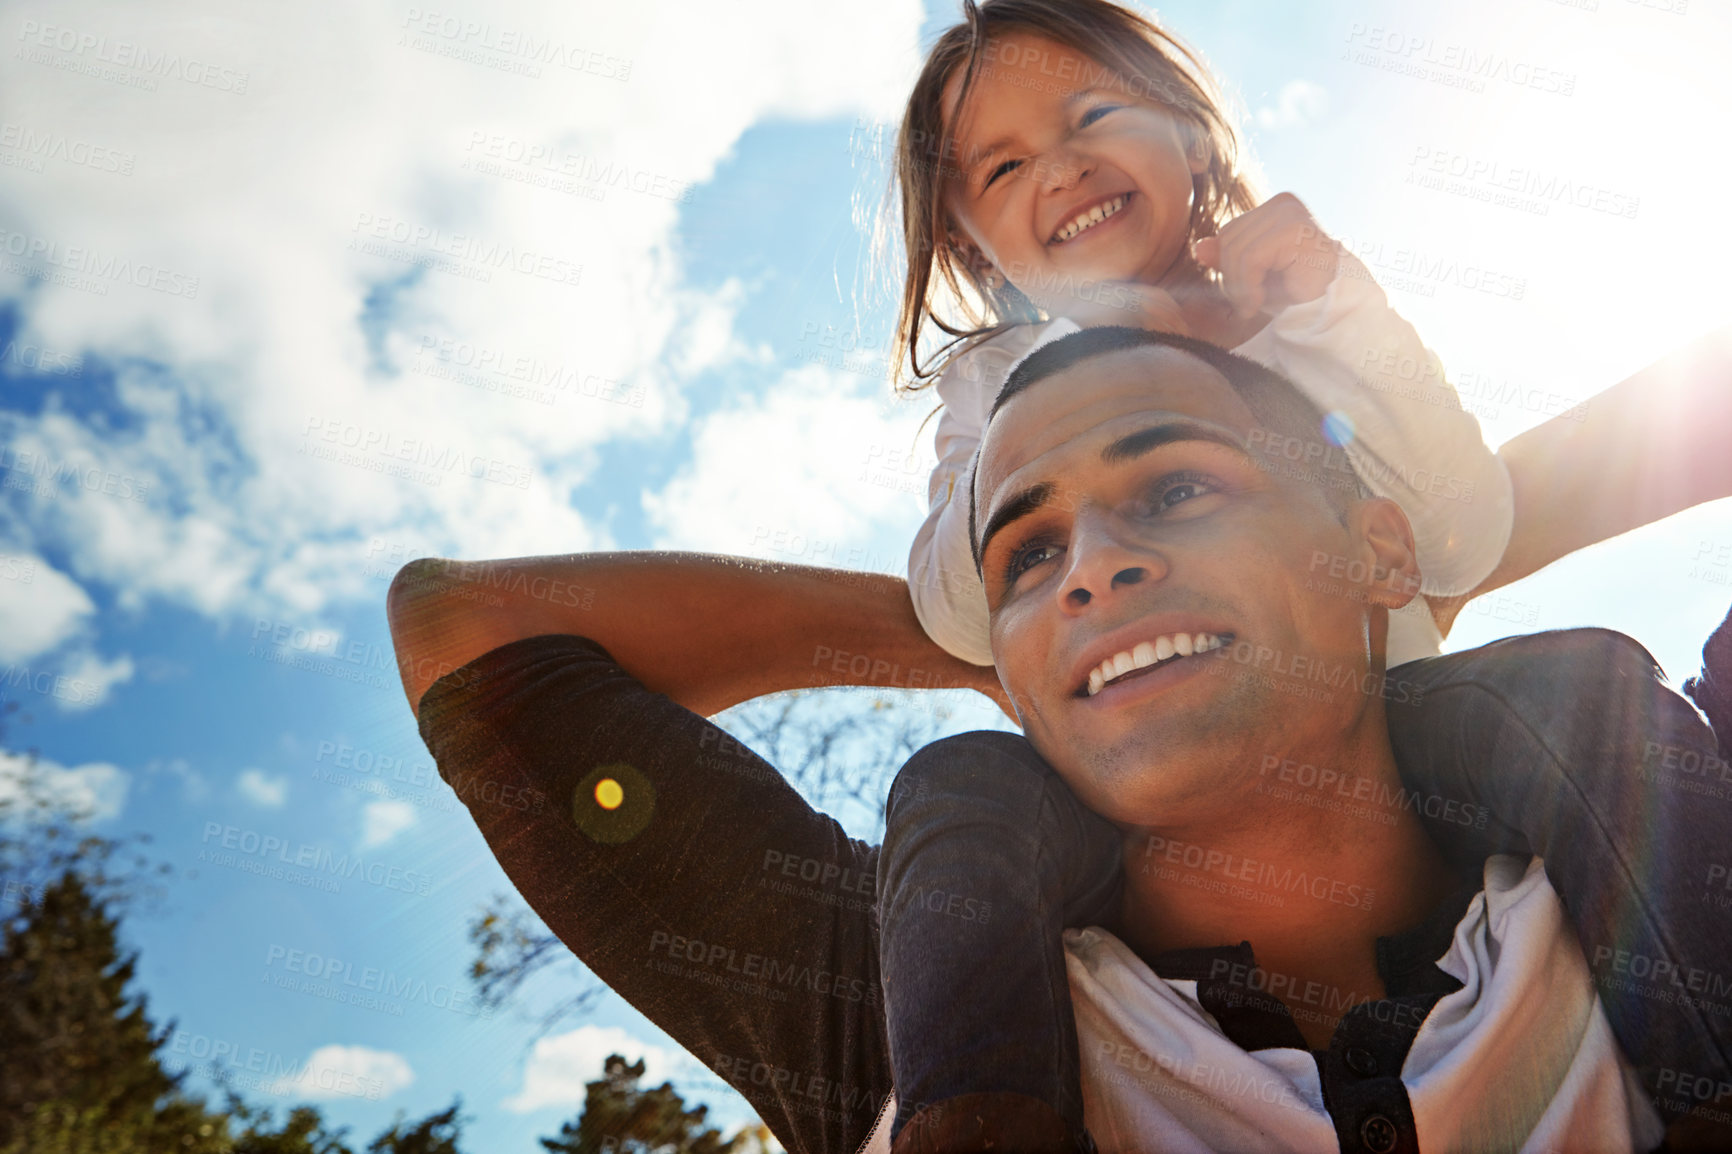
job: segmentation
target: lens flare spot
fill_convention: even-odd
[[[1355,423],[1347,413],[1336,409],[1325,416],[1322,426],[1323,435],[1333,446],[1346,447],[1354,441],[1356,433]]]
[[[620,845],[630,842],[645,830],[652,820],[656,804],[656,788],[643,773],[626,762],[615,762],[595,767],[571,788],[572,817],[579,830],[592,840],[604,845]]]

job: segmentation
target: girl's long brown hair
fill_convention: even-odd
[[[1063,79],[1074,88],[1107,87],[1176,112],[1193,145],[1207,150],[1207,167],[1195,177],[1191,239],[1212,235],[1228,220],[1256,205],[1256,193],[1242,167],[1238,137],[1213,78],[1195,53],[1148,18],[1106,0],[963,0],[965,20],[946,31],[934,44],[909,99],[897,140],[893,180],[901,203],[903,248],[908,260],[890,363],[907,363],[907,374],[899,374],[898,390],[906,394],[930,385],[960,342],[1001,326],[1043,319],[1039,309],[1000,276],[989,286],[957,246],[944,200],[947,179],[960,173],[949,126],[944,123],[944,89],[959,68],[964,69],[956,107],[963,107],[992,41],[1012,31],[1039,34],[1063,45],[1097,66],[1099,72]],[[927,321],[951,337],[925,365],[921,361],[921,341]],[[944,293],[960,315],[946,318],[934,305]]]

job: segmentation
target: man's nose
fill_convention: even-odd
[[[1063,610],[1074,614],[1102,599],[1108,600],[1130,587],[1164,577],[1168,571],[1166,560],[1157,550],[1137,540],[1114,512],[1094,507],[1081,509],[1073,525],[1064,580],[1058,587]]]

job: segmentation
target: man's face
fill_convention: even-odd
[[[960,115],[955,107],[961,75],[953,78],[945,94],[946,118],[953,123],[955,154],[964,160],[946,189],[946,202],[960,231],[1012,284],[1053,311],[1063,311],[1062,294],[1084,282],[1133,280],[1157,284],[1184,252],[1189,236],[1195,176],[1205,162],[1186,148],[1186,134],[1178,119],[1163,106],[1094,84],[1111,85],[1102,68],[1052,40],[1027,33],[1015,33],[992,40]]]
[[[1344,523],[1315,484],[1263,470],[1247,446],[1257,443],[1258,421],[1218,371],[1180,349],[1146,347],[1090,357],[1020,393],[996,415],[982,447],[976,490],[993,648],[1001,680],[1016,699],[1029,738],[1091,809],[1128,825],[1201,816],[1253,786],[1264,754],[1280,749],[1324,748],[1377,701],[1360,691],[1372,662],[1372,613],[1364,602],[1316,580],[1316,555],[1368,557],[1359,533],[1360,502]]]

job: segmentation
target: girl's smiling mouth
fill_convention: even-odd
[[[1136,193],[1128,191],[1105,200],[1072,216],[1056,230],[1048,241],[1048,245],[1059,245],[1096,226],[1123,210],[1131,201]]]

